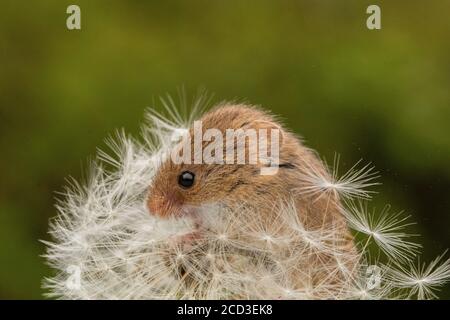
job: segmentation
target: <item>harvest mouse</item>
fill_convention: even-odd
[[[208,129],[214,129],[226,136],[226,130],[255,129],[279,130],[279,157],[276,174],[262,175],[261,168],[272,164],[260,160],[254,164],[200,163],[176,163],[170,158],[163,162],[151,183],[146,204],[150,213],[162,217],[190,215],[197,219],[198,227],[200,233],[202,222],[195,212],[203,206],[217,202],[229,208],[236,208],[243,205],[254,209],[255,215],[254,219],[259,223],[271,223],[275,218],[274,209],[280,202],[293,201],[300,220],[308,229],[315,230],[333,225],[344,245],[352,246],[352,240],[340,211],[340,202],[338,196],[334,194],[323,197],[298,191],[308,189],[311,182],[304,178],[306,174],[312,170],[325,176],[329,175],[324,165],[313,151],[304,146],[299,138],[285,128],[276,117],[257,107],[241,104],[221,104],[200,117],[203,133]],[[246,158],[250,158],[249,143],[245,142]],[[203,148],[207,147],[212,141],[201,141]],[[191,150],[195,149],[195,140],[190,138]],[[190,127],[189,136],[194,137],[194,128]],[[194,150],[187,159],[194,160],[195,156]],[[227,150],[227,146],[224,146],[223,155]]]

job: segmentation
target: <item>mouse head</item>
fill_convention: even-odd
[[[174,148],[179,156],[188,150],[187,155],[183,155],[184,161],[174,161],[173,157],[164,161],[157,172],[150,186],[147,203],[150,213],[163,217],[178,216],[195,213],[202,205],[218,203],[230,206],[251,200],[269,194],[268,190],[274,187],[274,176],[261,175],[261,167],[267,167],[268,163],[260,158],[253,156],[260,150],[252,148],[252,136],[245,136],[240,141],[237,136],[233,136],[233,144],[227,144],[228,139],[227,130],[252,129],[266,129],[268,139],[267,154],[272,157],[270,130],[280,128],[269,115],[257,109],[244,106],[225,106],[216,109],[208,113],[201,119],[200,128],[204,134],[209,129],[213,129],[215,133],[205,139],[201,138],[200,151],[194,138],[198,138],[195,125],[189,131],[187,137]],[[199,151],[203,157],[207,154],[214,156],[215,161],[198,161]],[[244,160],[239,162],[239,150],[243,150]],[[228,154],[233,154],[233,162],[228,161]],[[258,131],[256,131],[256,141],[260,142]],[[211,147],[214,142],[216,147]],[[182,147],[188,146],[181,151]],[[240,134],[244,134],[241,130]]]
[[[151,213],[163,217],[178,216],[195,213],[196,209],[203,205],[221,202],[221,203],[228,204],[227,200],[234,199],[233,194],[236,192],[241,192],[249,185],[250,178],[248,172],[259,172],[258,168],[253,168],[243,165],[236,166],[215,164],[208,165],[204,164],[177,164],[169,160],[162,165],[154,179],[151,185],[147,202],[148,207]]]

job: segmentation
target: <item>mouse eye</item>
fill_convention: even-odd
[[[195,176],[195,174],[189,171],[185,171],[181,173],[182,174],[178,177],[178,181],[179,185],[185,188],[189,188],[193,185]]]

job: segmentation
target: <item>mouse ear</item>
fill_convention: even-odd
[[[280,162],[280,151],[284,141],[284,131],[280,125],[274,121],[264,120],[255,120],[248,123],[242,127],[244,130],[248,129],[252,129],[256,131],[258,139],[258,145],[256,149],[257,151],[258,163],[260,166],[260,175],[273,175],[277,173]]]
[[[241,128],[245,130],[248,129],[254,129],[258,132],[261,128],[261,132],[265,131],[268,135],[270,137],[272,133],[272,129],[273,131],[278,133],[279,139],[278,144],[282,145],[284,138],[284,131],[281,125],[274,121],[266,120],[254,120],[250,122],[246,122]]]

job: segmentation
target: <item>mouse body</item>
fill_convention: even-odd
[[[273,154],[272,144],[277,143],[277,167],[273,174],[261,174],[261,170],[274,165],[266,159],[259,159],[255,163],[231,164],[221,160],[216,163],[195,163],[196,153],[193,139],[195,126],[190,128],[186,136],[175,148],[188,145],[190,153],[184,163],[176,163],[171,157],[163,161],[150,185],[146,203],[150,214],[163,218],[176,217],[191,217],[195,222],[196,230],[176,238],[175,245],[184,249],[177,249],[175,256],[190,256],[189,261],[184,261],[176,272],[179,278],[186,280],[187,285],[195,288],[206,279],[219,279],[242,260],[252,278],[252,267],[260,273],[261,268],[272,276],[280,273],[287,287],[304,292],[314,287],[314,296],[319,297],[324,293],[340,286],[335,283],[351,281],[358,257],[354,242],[343,215],[338,194],[331,192],[309,192],[318,189],[310,174],[330,178],[327,170],[314,151],[304,146],[297,136],[285,128],[276,117],[257,107],[239,104],[222,104],[203,115],[199,123],[203,132],[211,128],[225,137],[227,130],[251,129],[268,134],[272,130],[278,130],[277,140],[271,141],[265,147],[270,159]],[[250,138],[242,143],[224,144],[221,156],[226,157],[227,151],[236,155],[240,148],[244,148],[246,160],[251,160]],[[220,205],[225,211],[227,222],[211,220],[209,206]],[[201,140],[203,151],[213,142],[209,139]],[[214,264],[208,257],[221,256]],[[264,280],[259,278],[254,284]],[[219,229],[222,222],[224,230]]]
[[[326,168],[315,152],[304,146],[297,136],[285,128],[276,117],[257,107],[240,104],[223,104],[212,109],[200,118],[203,132],[209,129],[219,130],[226,137],[226,130],[253,129],[280,130],[278,169],[275,174],[261,175],[261,167],[271,165],[260,161],[255,164],[216,164],[194,163],[195,142],[191,139],[191,163],[175,163],[170,158],[162,163],[150,186],[147,203],[150,212],[161,217],[177,216],[187,214],[195,214],[195,210],[201,206],[216,203],[229,207],[245,206],[254,208],[258,215],[255,219],[270,220],[274,218],[275,207],[284,202],[293,201],[302,222],[310,229],[317,229],[332,224],[346,233],[345,220],[341,213],[338,194],[328,194],[322,197],[310,193],[302,194],[301,190],[308,190],[311,181],[307,178],[312,171],[323,176],[330,176]],[[192,179],[192,185],[183,186],[183,173]],[[202,141],[203,150],[212,141]],[[194,137],[194,129],[190,127],[188,135]],[[226,149],[225,143],[223,156],[225,159]],[[248,149],[248,140],[244,148]],[[247,149],[246,158],[250,157]]]

